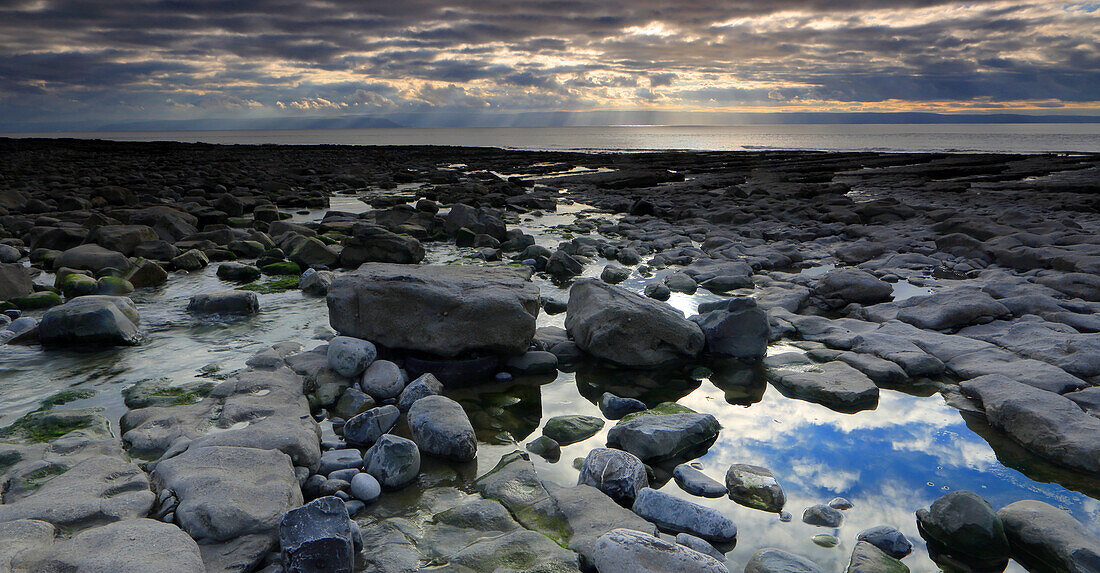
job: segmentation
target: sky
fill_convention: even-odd
[[[934,0],[546,0],[542,1],[460,0],[0,0],[0,124],[116,122],[210,118],[282,118],[363,115],[400,118],[416,114],[469,117],[539,112],[585,113],[627,109],[655,112],[887,112],[1100,114],[1100,2],[970,0],[966,2]]]

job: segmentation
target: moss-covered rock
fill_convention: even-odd
[[[78,389],[70,389],[52,395],[41,401],[39,410],[48,410],[56,406],[63,405],[72,402],[93,397],[97,393],[93,390],[89,389],[76,390]]]
[[[554,417],[548,420],[543,429],[543,434],[561,445],[568,445],[585,440],[599,432],[604,427],[604,420],[595,416],[573,415]]]
[[[300,266],[296,263],[288,261],[279,261],[281,262],[272,263],[261,267],[261,272],[266,275],[300,275],[302,271]]]
[[[17,298],[12,301],[19,309],[26,310],[32,310],[53,307],[62,303],[62,299],[60,295],[51,291],[40,291],[21,297]]]
[[[72,298],[85,295],[95,294],[98,286],[97,282],[93,277],[79,273],[71,273],[64,276],[59,282],[59,287],[66,298]]]
[[[290,290],[296,289],[298,285],[298,276],[294,275],[280,275],[263,282],[254,282],[238,287],[238,290],[242,290],[260,293],[261,294],[270,294],[284,292]]]
[[[111,276],[106,276],[101,278],[97,282],[96,294],[119,296],[127,295],[133,292],[136,288],[127,280],[119,277]]]
[[[0,440],[27,443],[38,443],[51,442],[74,431],[83,430],[105,437],[112,435],[107,420],[93,411],[87,409],[55,412],[49,410],[32,412],[20,418],[8,426],[0,429]]]
[[[207,382],[195,382],[176,386],[171,384],[167,378],[143,380],[123,390],[123,396],[127,407],[133,409],[152,407],[166,407],[186,405],[199,402],[211,392],[215,384]]]

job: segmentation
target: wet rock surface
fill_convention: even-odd
[[[1094,196],[1097,157],[803,152],[587,154],[428,148],[284,148],[2,140],[0,175],[0,344],[0,569],[96,567],[112,570],[279,570],[286,561],[278,524],[290,513],[323,499],[338,519],[310,516],[311,538],[352,570],[573,571],[583,568],[724,571],[764,571],[985,569],[1090,571],[1097,533],[1084,508],[1096,497],[1095,439],[1100,254]],[[678,543],[626,507],[638,507],[667,531],[707,529],[689,516],[728,512],[742,528],[738,547]],[[788,514],[837,496],[855,500],[832,536]],[[86,304],[94,327],[59,327],[58,315]],[[995,502],[935,502],[937,494],[967,487]],[[557,444],[534,457],[511,452],[544,438]],[[907,495],[869,495],[889,476]],[[726,487],[700,473],[730,466]],[[133,305],[107,306],[100,301],[124,295]],[[356,417],[384,408],[376,425]]]

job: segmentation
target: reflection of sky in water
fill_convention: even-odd
[[[1100,529],[1100,502],[1055,484],[1038,483],[999,463],[992,448],[982,438],[967,428],[957,411],[946,405],[938,395],[922,398],[884,389],[877,409],[852,415],[836,413],[822,406],[785,397],[769,386],[762,401],[749,407],[726,404],[723,391],[706,381],[678,403],[717,416],[723,427],[719,439],[699,461],[707,474],[723,483],[725,471],[732,463],[752,463],[772,468],[788,497],[786,509],[795,516],[791,523],[781,523],[776,515],[741,507],[727,498],[707,499],[689,496],[671,480],[660,489],[721,511],[735,521],[739,529],[739,545],[728,554],[731,570],[739,570],[756,549],[772,546],[801,554],[832,570],[844,570],[857,533],[867,527],[884,524],[899,528],[917,547],[905,563],[914,571],[936,571],[916,530],[915,512],[949,491],[964,489],[979,493],[996,508],[1021,499],[1036,499],[1071,510],[1074,516],[1094,529]],[[542,387],[543,421],[556,415],[581,413],[600,416],[598,408],[579,395],[573,374],[562,374],[554,383]],[[578,472],[572,467],[572,459],[584,456],[591,448],[603,446],[613,422],[609,421],[602,432],[585,442],[563,447],[561,461],[552,464],[536,459],[543,477],[565,485],[575,483]],[[803,508],[828,501],[837,495],[853,501],[856,507],[845,512],[845,523],[836,530],[805,525],[800,520]],[[817,533],[833,533],[842,541],[838,548],[821,548],[809,539]],[[1023,571],[1013,564],[1009,571]],[[540,434],[535,431],[524,443]]]

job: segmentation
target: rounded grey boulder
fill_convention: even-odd
[[[413,403],[408,412],[408,424],[414,441],[423,453],[460,462],[474,460],[477,452],[477,443],[473,428],[466,413],[457,402],[444,396],[435,395],[422,398]]]
[[[397,364],[384,360],[376,360],[365,369],[360,380],[360,389],[378,401],[399,397],[407,381],[406,375]]]
[[[892,527],[886,526],[876,526],[864,530],[857,534],[857,540],[867,542],[873,545],[888,555],[896,559],[901,559],[908,555],[912,552],[912,545],[903,533]]]
[[[737,527],[731,520],[714,509],[697,504],[651,488],[645,488],[640,491],[632,507],[633,511],[643,518],[657,525],[660,529],[677,533],[689,533],[710,542],[727,544],[736,542],[737,534]]]
[[[936,500],[929,509],[922,509],[917,512],[919,530],[922,536],[941,545],[954,553],[980,560],[993,560],[1007,558],[1009,553],[1009,546],[1001,520],[987,501],[976,494],[965,490],[959,490],[945,495]]]
[[[419,475],[421,458],[417,444],[410,440],[390,434],[385,434],[363,455],[363,468],[378,480],[381,485],[388,488],[399,488],[414,480]]]
[[[583,462],[577,484],[586,484],[597,488],[616,501],[628,504],[633,503],[639,491],[648,487],[648,479],[645,467],[641,461],[631,453],[616,449],[596,448],[589,452]]]
[[[377,351],[373,344],[368,341],[346,336],[336,336],[329,341],[327,355],[329,366],[342,376],[349,377],[359,376],[377,358]]]

